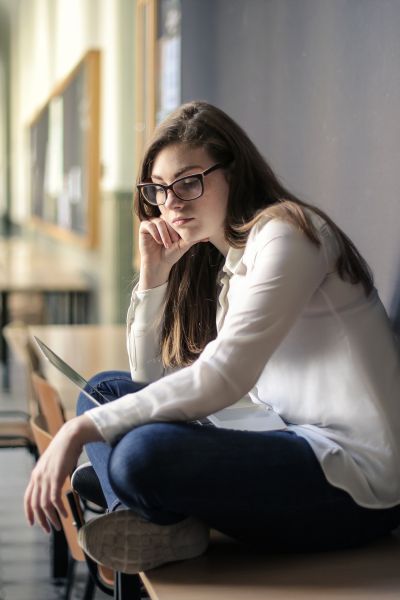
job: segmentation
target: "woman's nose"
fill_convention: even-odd
[[[181,206],[184,202],[177,196],[176,195],[172,189],[168,189],[170,190],[167,190],[167,195],[165,203],[166,208],[171,208],[172,206],[176,208],[176,206]]]

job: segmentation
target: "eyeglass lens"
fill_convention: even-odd
[[[182,200],[192,200],[198,198],[202,193],[202,181],[197,177],[188,177],[179,180],[172,185],[173,192]],[[149,184],[142,187],[142,192],[146,200],[152,204],[165,204],[167,195],[166,191],[162,186],[154,184]]]

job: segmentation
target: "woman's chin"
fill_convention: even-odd
[[[190,232],[180,230],[179,232],[178,232],[182,240],[186,242],[190,242],[193,241],[194,237],[190,233]]]
[[[193,242],[198,241],[199,237],[198,233],[182,228],[178,229],[177,230],[177,231],[182,240],[189,243],[189,242]]]

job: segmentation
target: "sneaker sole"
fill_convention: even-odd
[[[96,562],[120,572],[132,574],[151,569],[166,563],[193,558],[205,552],[209,542],[209,530],[203,523],[191,517],[172,525],[161,526],[141,519],[132,511],[120,510],[90,521],[79,530],[78,541],[84,552]]]

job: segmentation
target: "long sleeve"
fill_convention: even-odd
[[[311,243],[306,236],[282,221],[271,221],[264,226],[258,236],[253,236],[248,242],[253,248],[244,264],[242,279],[228,295],[229,307],[222,327],[216,339],[208,344],[196,362],[192,365],[151,384],[137,393],[127,395],[111,403],[88,412],[105,439],[112,443],[132,428],[145,422],[180,420],[187,421],[206,416],[236,402],[254,387],[266,364],[327,274],[328,262],[323,248]]]
[[[139,292],[136,285],[132,293],[131,301],[127,316],[127,348],[132,379],[137,382],[149,383],[157,380],[164,375],[164,371],[160,356],[160,328],[167,283],[156,288]]]

